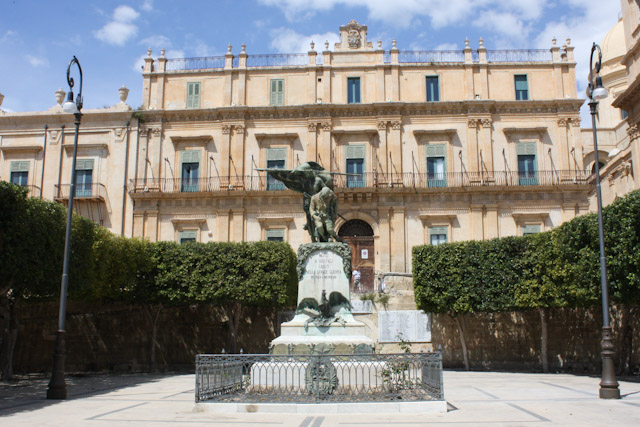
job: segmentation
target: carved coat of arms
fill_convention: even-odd
[[[350,48],[359,48],[361,45],[361,37],[360,33],[357,29],[353,27],[349,29],[348,36],[348,43]]]

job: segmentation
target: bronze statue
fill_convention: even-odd
[[[280,169],[256,169],[267,172],[272,177],[280,181],[289,189],[303,194],[303,208],[305,212],[307,221],[304,227],[309,233],[313,242],[343,241],[334,231],[334,226],[337,216],[337,198],[334,192],[334,186],[331,174],[316,162],[306,162],[292,170]]]

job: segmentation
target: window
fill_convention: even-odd
[[[29,161],[17,161],[15,162],[11,162],[10,171],[10,179],[11,183],[16,185],[23,186],[28,186],[28,179]]]
[[[93,163],[94,163],[93,159],[76,159],[76,166],[75,197],[90,197],[92,194],[92,185]]]
[[[269,241],[280,241],[280,242],[284,241],[285,234],[285,230],[283,229],[270,229],[266,230],[266,240]]]
[[[515,90],[516,100],[528,100],[528,86],[527,75],[514,75],[515,85]]]
[[[270,79],[270,105],[275,106],[284,106],[284,79]]]
[[[447,243],[447,235],[448,227],[430,227],[429,232],[430,244],[434,246],[441,245],[439,244]]]
[[[537,185],[538,183],[537,177],[536,154],[536,142],[524,142],[517,144],[518,171],[519,185]]]
[[[267,168],[285,169],[286,164],[286,160],[287,148],[269,148],[266,153],[267,157]],[[272,191],[277,190],[283,190],[286,188],[282,182],[268,175],[267,178],[267,189]]]
[[[446,174],[446,147],[443,143],[438,145],[426,145],[427,165],[427,175],[428,187],[447,187]]]
[[[200,82],[187,82],[187,97],[186,108],[190,109],[191,108],[200,108],[200,101],[201,89]]]
[[[199,174],[200,154],[200,150],[186,150],[181,153],[182,159],[181,192],[199,192]]]
[[[522,235],[525,236],[534,234],[539,233],[541,228],[540,225],[522,225],[521,227],[522,231]]]
[[[366,149],[364,145],[351,145],[345,147],[346,168],[347,178],[347,188],[361,188],[365,186],[364,173],[365,153]]]
[[[182,244],[189,242],[196,242],[197,240],[197,235],[198,231],[196,230],[185,230],[179,232],[179,243]]]
[[[360,84],[360,77],[348,77],[347,79],[348,99],[348,103],[361,103]]]
[[[438,76],[426,76],[426,102],[432,102],[439,101],[439,91]]]

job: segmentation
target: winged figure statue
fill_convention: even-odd
[[[350,302],[344,295],[336,291],[330,293],[328,300],[325,291],[323,289],[320,303],[314,298],[306,297],[297,306],[296,314],[305,314],[310,317],[305,322],[305,329],[308,329],[308,324],[312,323],[320,327],[325,327],[335,322],[345,326],[345,321],[341,315],[341,309],[343,308],[350,311],[352,307]]]

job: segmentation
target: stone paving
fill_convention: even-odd
[[[49,401],[45,399],[48,378],[36,378],[9,384],[0,383],[0,426],[196,426],[200,425],[231,426],[293,426],[297,427],[458,425],[515,426],[557,425],[566,426],[640,426],[640,382],[620,381],[622,400],[602,400],[597,397],[599,378],[564,374],[532,374],[444,371],[445,396],[449,407],[448,413],[432,414],[397,414],[391,415],[366,413],[349,415],[266,414],[257,413],[241,414],[222,414],[194,412],[194,375],[117,375],[67,376],[69,398],[64,401]]]

